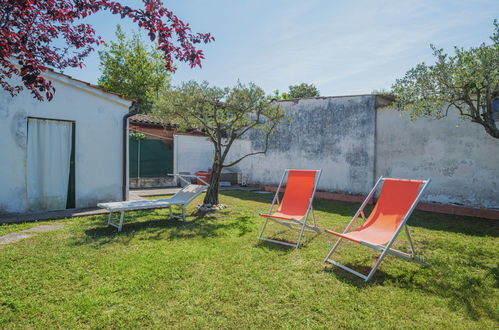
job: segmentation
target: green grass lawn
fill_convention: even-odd
[[[97,216],[61,221],[67,224],[63,229],[0,247],[0,328],[134,328],[138,327],[175,328],[497,328],[499,312],[498,278],[499,272],[498,221],[419,212],[415,212],[409,223],[416,247],[431,267],[425,267],[389,256],[384,261],[371,282],[367,284],[352,275],[322,262],[335,239],[329,234],[314,235],[308,232],[303,246],[298,250],[256,240],[261,223],[256,214],[260,211],[267,211],[272,196],[239,191],[223,192],[222,201],[230,208],[201,218],[195,211],[196,201],[189,210],[186,223],[165,219],[166,209],[128,213],[128,221],[121,233],[105,226],[107,216]],[[319,200],[315,204],[319,227],[342,231],[359,204]],[[336,260],[365,273],[375,259],[375,254],[366,248],[347,242],[340,246]],[[0,226],[0,235],[36,226],[32,224]],[[284,227],[273,225],[270,232],[271,237],[292,238]],[[401,239],[400,249],[406,243]]]

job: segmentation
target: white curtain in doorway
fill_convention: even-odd
[[[28,207],[30,211],[51,210],[58,210],[66,208],[68,190],[70,167],[72,123],[62,121],[28,118],[28,125],[27,168],[27,189]]]

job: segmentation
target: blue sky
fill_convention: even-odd
[[[430,42],[451,52],[454,45],[469,47],[488,41],[493,29],[492,20],[499,17],[499,1],[495,0],[398,0],[355,0],[347,1],[325,0],[172,0],[164,2],[167,8],[171,9],[185,22],[189,22],[194,32],[211,32],[217,40],[211,44],[202,46],[206,57],[201,68],[192,69],[181,62],[172,78],[173,84],[189,80],[206,80],[215,85],[222,86],[233,86],[238,79],[244,82],[254,82],[270,93],[276,89],[286,91],[288,86],[305,82],[315,84],[324,96],[359,94],[369,93],[374,89],[389,88],[396,78],[402,77],[407,70],[421,62],[432,62]],[[105,40],[113,39],[116,24],[122,24],[126,32],[136,29],[134,24],[109,14],[99,14],[88,20]],[[73,69],[64,72],[79,79],[96,83],[100,73],[98,56],[96,52],[86,59],[86,66],[83,70]],[[142,2],[138,0],[122,1],[136,8]]]

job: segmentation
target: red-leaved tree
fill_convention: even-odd
[[[40,75],[50,67],[61,70],[68,67],[82,67],[84,59],[102,42],[101,37],[97,36],[92,26],[79,22],[83,19],[100,11],[105,11],[131,19],[148,32],[151,41],[156,41],[159,49],[164,53],[167,69],[172,72],[176,69],[172,61],[176,60],[188,63],[191,67],[200,66],[203,58],[203,51],[196,49],[195,44],[212,42],[214,38],[208,33],[192,33],[189,25],[184,23],[170,11],[163,7],[162,0],[142,0],[144,8],[134,9],[121,4],[117,1],[103,0],[0,0],[0,86],[14,96],[26,87],[39,100],[51,100],[55,91],[50,81],[45,79]],[[22,85],[12,84],[12,76],[19,76],[22,80]]]

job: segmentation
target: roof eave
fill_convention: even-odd
[[[118,94],[106,91],[99,87],[83,81],[79,80],[67,75],[53,71],[50,69],[45,72],[41,74],[50,80],[55,80],[61,83],[72,86],[76,87],[94,95],[104,98],[128,108],[134,103],[134,100],[129,99],[122,96]]]

